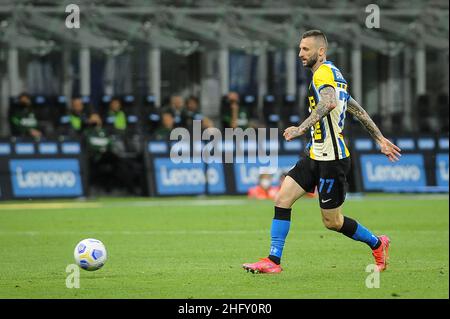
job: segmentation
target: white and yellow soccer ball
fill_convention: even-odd
[[[104,245],[101,241],[96,239],[89,238],[81,241],[76,245],[74,252],[74,256],[76,263],[79,267],[88,271],[94,271],[100,269],[105,263],[107,259],[107,253],[106,249]]]

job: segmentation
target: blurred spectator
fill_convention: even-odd
[[[101,117],[96,113],[92,113],[89,117],[88,121],[89,125],[84,132],[84,136],[86,137],[86,144],[89,158],[96,162],[105,152],[111,151],[112,141],[103,127],[103,123]]]
[[[222,118],[222,122],[223,128],[235,128],[239,127],[244,129],[248,127],[249,118],[249,114],[248,110],[244,107],[240,105],[239,95],[235,92],[229,92],[222,102],[221,109]]]
[[[119,98],[115,97],[111,99],[108,110],[106,120],[107,123],[112,129],[115,133],[122,132],[126,131],[127,125],[127,117],[125,113],[122,109],[122,104]]]
[[[113,145],[113,139],[103,127],[101,117],[96,113],[92,113],[89,118],[89,126],[84,133],[86,140],[86,146],[89,162],[89,184],[103,188],[109,193],[116,187],[125,187],[129,193],[135,194],[133,180],[135,178],[133,169],[128,165],[127,160],[120,157],[114,152]]]
[[[257,185],[253,187],[248,190],[248,198],[263,199],[274,199],[280,188],[281,182],[280,184],[276,186],[272,186],[272,175],[268,173],[261,173],[259,177],[259,181]],[[283,181],[285,179],[284,178],[285,174],[283,177]]]
[[[214,129],[215,127],[214,122],[209,118],[208,117],[204,117],[202,121],[202,128],[203,130],[207,130]]]
[[[170,99],[170,103],[168,107],[167,107],[162,111],[165,112],[170,111],[172,114],[174,121],[174,126],[177,127],[183,126],[183,118],[184,100],[182,96],[178,95],[172,95]]]
[[[65,115],[60,118],[59,124],[60,126],[58,130],[60,134],[70,136],[79,136],[83,131],[89,124],[89,118],[82,100],[79,96],[72,98],[70,107],[68,115]]]
[[[187,100],[186,104],[186,108],[183,110],[182,115],[182,120],[183,126],[190,130],[191,131],[193,127],[193,120],[203,120],[204,117],[199,110],[199,102],[198,98],[194,96],[190,96]]]
[[[11,132],[13,136],[27,137],[39,138],[42,136],[42,132],[39,128],[38,121],[36,117],[34,109],[32,104],[30,95],[26,93],[21,93],[18,98],[18,105],[11,110],[10,121],[11,128]]]
[[[171,131],[175,126],[175,121],[172,112],[166,110],[162,112],[161,117],[161,121],[160,125],[152,135],[152,139],[157,140],[169,140]]]

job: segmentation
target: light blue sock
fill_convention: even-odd
[[[290,226],[291,209],[275,207],[275,216],[272,222],[271,233],[271,245],[269,257],[271,260],[278,264],[280,263],[281,258],[286,238],[289,232]]]
[[[357,228],[355,234],[351,237],[355,240],[363,242],[369,245],[372,249],[377,245],[379,240],[377,236],[376,236],[366,228],[365,227],[358,223]]]
[[[373,249],[379,245],[379,240],[377,236],[376,236],[366,228],[351,218],[344,216],[344,220],[343,225],[339,231],[346,236],[355,240],[363,242],[370,246]]]

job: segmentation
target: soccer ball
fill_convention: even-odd
[[[106,249],[104,245],[101,241],[96,239],[89,238],[81,241],[76,245],[74,252],[74,257],[77,265],[81,268],[90,271],[94,271],[100,269],[105,263],[107,259],[107,254]]]

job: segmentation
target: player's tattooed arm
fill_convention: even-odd
[[[385,138],[377,126],[373,121],[365,110],[361,107],[357,101],[356,102],[351,96],[347,103],[347,111],[351,114],[355,116],[365,128],[380,147],[381,152],[388,157],[390,161],[394,162],[399,160],[400,154],[401,149],[397,146]]]
[[[365,110],[351,97],[347,102],[347,111],[351,114],[355,116],[365,128],[372,137],[377,143],[383,138],[383,135],[377,126],[373,121]]]
[[[293,126],[288,128],[284,131],[283,135],[287,141],[289,141],[304,134],[306,132],[314,125],[324,117],[336,107],[337,103],[335,89],[331,86],[327,86],[322,89],[319,94],[320,96],[320,100],[316,107],[312,111],[309,117],[297,127],[298,126]]]

